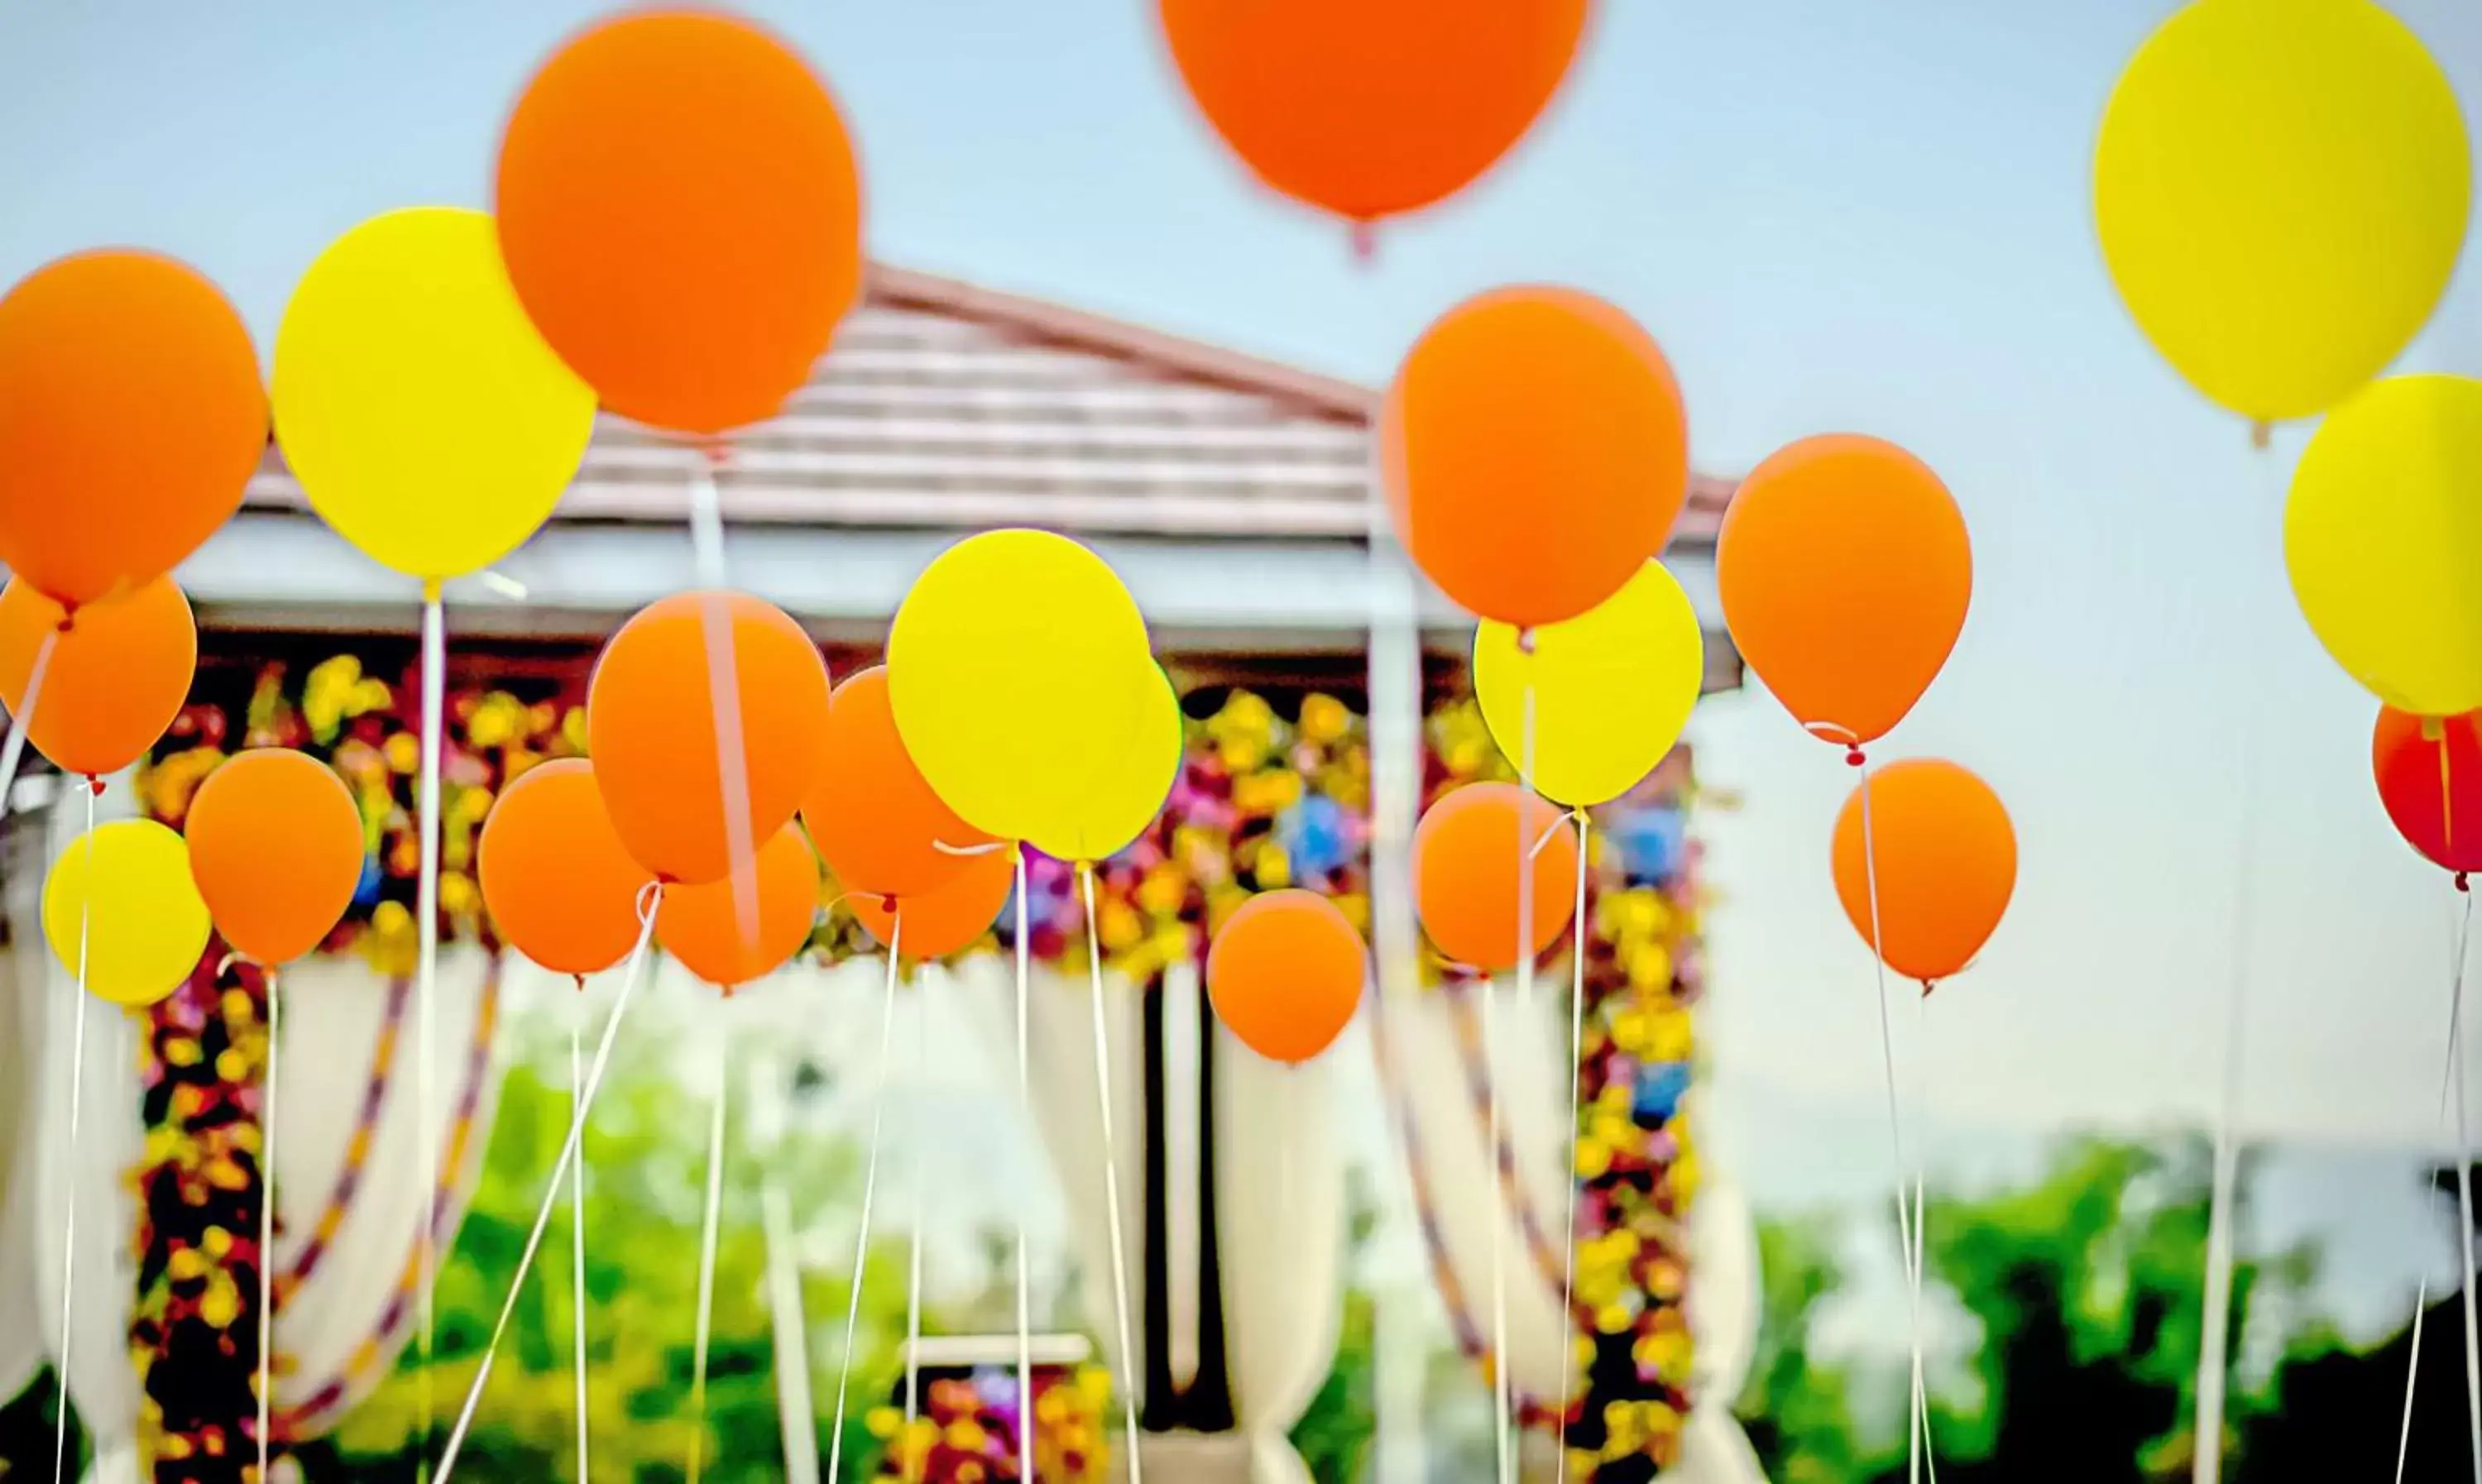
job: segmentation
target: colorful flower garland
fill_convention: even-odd
[[[871,1433],[885,1445],[875,1478],[913,1484],[1002,1484],[1019,1479],[1017,1446],[1021,1418],[1014,1370],[982,1367],[960,1375],[924,1377],[926,1408],[908,1425],[900,1407],[875,1408],[868,1420]],[[1065,1484],[1096,1484],[1112,1474],[1103,1415],[1110,1398],[1110,1378],[1104,1367],[1089,1365],[1071,1371],[1038,1366],[1035,1377],[1035,1469],[1038,1479]]]

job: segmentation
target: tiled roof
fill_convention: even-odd
[[[811,380],[778,419],[738,435],[719,490],[729,522],[953,530],[1018,522],[1097,535],[1360,539],[1367,534],[1368,427],[1377,395],[1367,388],[1052,305],[908,270],[873,266],[864,304],[849,318]],[[696,452],[616,418],[605,418],[559,519],[678,523]],[[1700,476],[1677,537],[1688,545],[1711,544],[1731,484]],[[302,503],[298,488],[272,448],[251,503],[282,508]]]

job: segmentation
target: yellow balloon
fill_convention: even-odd
[[[1651,772],[1680,737],[1703,688],[1705,645],[1698,616],[1677,580],[1658,562],[1649,561],[1620,592],[1580,617],[1532,629],[1532,653],[1523,649],[1518,628],[1487,620],[1476,630],[1473,681],[1485,721],[1501,752],[1550,800],[1578,808],[1602,804],[1624,794]],[[1529,687],[1534,712],[1531,768],[1525,761],[1525,714]]]
[[[2096,221],[2108,269],[2129,309],[2157,351],[2209,399],[2263,424],[2310,415],[2333,406],[2384,370],[2426,322],[2443,293],[2462,248],[2469,207],[2471,166],[2463,118],[2448,80],[2414,33],[2371,0],[2195,0],[2164,22],[2126,67],[2103,115],[2094,169]]]
[[[1177,693],[1160,668],[1149,663],[1152,680],[1146,688],[1147,702],[1136,732],[1124,741],[1114,763],[1069,802],[1069,812],[1029,833],[1026,838],[1045,854],[1070,861],[1096,861],[1120,852],[1139,837],[1159,817],[1183,759],[1183,732]]]
[[[351,543],[386,567],[432,582],[471,573],[504,558],[541,526],[582,462],[594,423],[594,393],[552,353],[528,320],[509,281],[490,217],[464,209],[423,206],[376,216],[338,238],[313,263],[293,293],[276,338],[272,396],[275,432],[286,459],[316,512]]]
[[[2482,708],[2482,381],[2450,375],[2416,375],[2382,380],[2343,404],[2323,422],[2295,468],[2285,513],[2285,554],[2297,601],[2321,643],[2347,672],[2387,704],[2416,715],[2445,717]]]
[[[1009,528],[976,535],[949,547],[916,580],[894,616],[886,656],[890,709],[907,752],[936,793],[965,821],[992,835],[1016,839],[1061,833],[1141,729],[1161,673],[1152,665],[1144,620],[1118,575],[1094,552],[1066,537]]]
[[[151,820],[132,819],[103,823],[71,842],[52,866],[41,900],[42,927],[54,951],[72,974],[81,972],[81,942],[85,945],[84,988],[101,999],[123,1006],[147,1006],[168,997],[197,968],[209,938],[211,916],[192,878],[187,842],[174,832]]]

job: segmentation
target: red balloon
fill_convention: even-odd
[[[2375,726],[2372,747],[2373,774],[2382,802],[2397,832],[2420,854],[2444,869],[2461,874],[2482,870],[2482,712],[2439,719],[2422,719],[2390,707],[2382,707]]]

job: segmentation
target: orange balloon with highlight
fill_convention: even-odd
[[[966,824],[937,796],[906,752],[889,705],[886,670],[881,665],[849,676],[832,693],[823,761],[801,809],[813,842],[842,889],[885,897],[912,898],[937,889],[958,874],[967,858],[938,847],[967,848],[991,843],[991,837]]]
[[[1236,910],[1214,939],[1206,965],[1207,987],[1216,1018],[1252,1050],[1279,1064],[1300,1065],[1325,1052],[1350,1022],[1360,1003],[1366,976],[1367,947],[1360,935],[1330,900],[1312,891],[1288,888],[1258,894]]]
[[[497,937],[528,959],[551,971],[580,976],[602,971],[623,961],[636,946],[641,933],[640,900],[653,876],[627,853],[612,824],[590,760],[568,758],[538,763],[507,785],[485,820],[477,847],[479,887]]]
[[[140,250],[76,252],[37,270],[0,299],[0,567],[73,608],[119,596],[174,569],[233,515],[267,449],[270,414],[256,354],[242,319],[215,284],[178,260]]]
[[[1526,628],[1575,618],[1614,596],[1661,549],[1686,500],[1689,477],[1686,412],[1672,370],[1653,339],[1622,310],[1577,290],[1530,286],[1498,289],[1465,302],[1435,322],[1409,352],[1386,394],[1381,430],[1383,472],[1396,532],[1414,563],[1452,599],[1477,616]]]
[[[866,933],[883,947],[895,941],[903,958],[919,962],[948,957],[972,946],[988,933],[1007,903],[1014,883],[1015,861],[1010,850],[1004,848],[966,858],[959,873],[933,890],[920,896],[897,899],[893,910],[879,897],[857,895],[847,901]]]
[[[733,867],[731,809],[745,810],[753,849],[791,821],[820,768],[831,705],[825,662],[805,632],[784,611],[746,594],[691,592],[663,598],[635,614],[608,642],[591,679],[588,705],[589,750],[611,823],[633,858],[666,882],[695,884],[722,880]],[[726,800],[707,626],[711,618],[728,628],[739,720],[741,792]]]
[[[1448,961],[1492,972],[1516,966],[1519,959],[1520,861],[1531,859],[1533,901],[1525,953],[1540,954],[1558,939],[1571,920],[1579,845],[1573,825],[1562,810],[1513,783],[1476,782],[1456,789],[1435,802],[1418,823],[1413,843],[1413,885],[1417,916],[1435,947]]]
[[[1458,193],[1488,171],[1525,136],[1557,92],[1574,61],[1588,17],[1587,0],[1159,0],[1162,31],[1187,90],[1219,135],[1261,181],[1276,191],[1360,225],[1418,210]]]
[[[53,644],[27,723],[27,741],[65,772],[97,778],[114,773],[141,759],[163,735],[186,702],[197,671],[197,630],[190,601],[172,578],[158,576],[122,598],[78,609],[72,622],[63,606],[16,577],[0,590],[0,696],[13,716],[20,710],[46,640]]]
[[[799,831],[787,824],[759,847],[753,868],[757,910],[754,936],[745,934],[732,880],[666,888],[657,911],[655,932],[659,944],[702,980],[728,992],[766,977],[790,961],[809,939],[818,912],[820,880],[816,856]]]
[[[1892,443],[1864,436],[1832,435],[1800,439],[1766,459],[1744,479],[1726,512],[1716,555],[1720,595],[1727,627],[1749,667],[1804,728],[1827,742],[1856,750],[1885,735],[1906,716],[1943,668],[1963,630],[1971,596],[1972,559],[1966,522],[1948,489],[1924,463]]]
[[[1832,861],[1836,892],[1848,919],[1892,971],[1929,986],[1962,971],[1979,954],[2005,914],[2016,884],[2019,844],[2006,807],[1982,779],[1951,761],[1916,758],[1893,763],[1869,774],[1847,801],[1835,826]],[[1877,932],[1872,932],[1872,871],[1875,866]]]
[[[744,20],[701,10],[641,11],[602,22],[568,41],[533,78],[508,122],[499,153],[494,208],[503,256],[520,301],[546,341],[612,411],[658,428],[708,436],[769,419],[806,379],[859,290],[862,273],[860,183],[854,148],[838,107],[810,64],[779,38]]]
[[[366,843],[361,815],[350,790],[331,767],[306,755],[283,747],[245,750],[216,767],[195,792],[183,823],[193,878],[218,931],[235,952],[265,967],[280,967],[311,953],[330,936],[352,904],[365,865]]]

